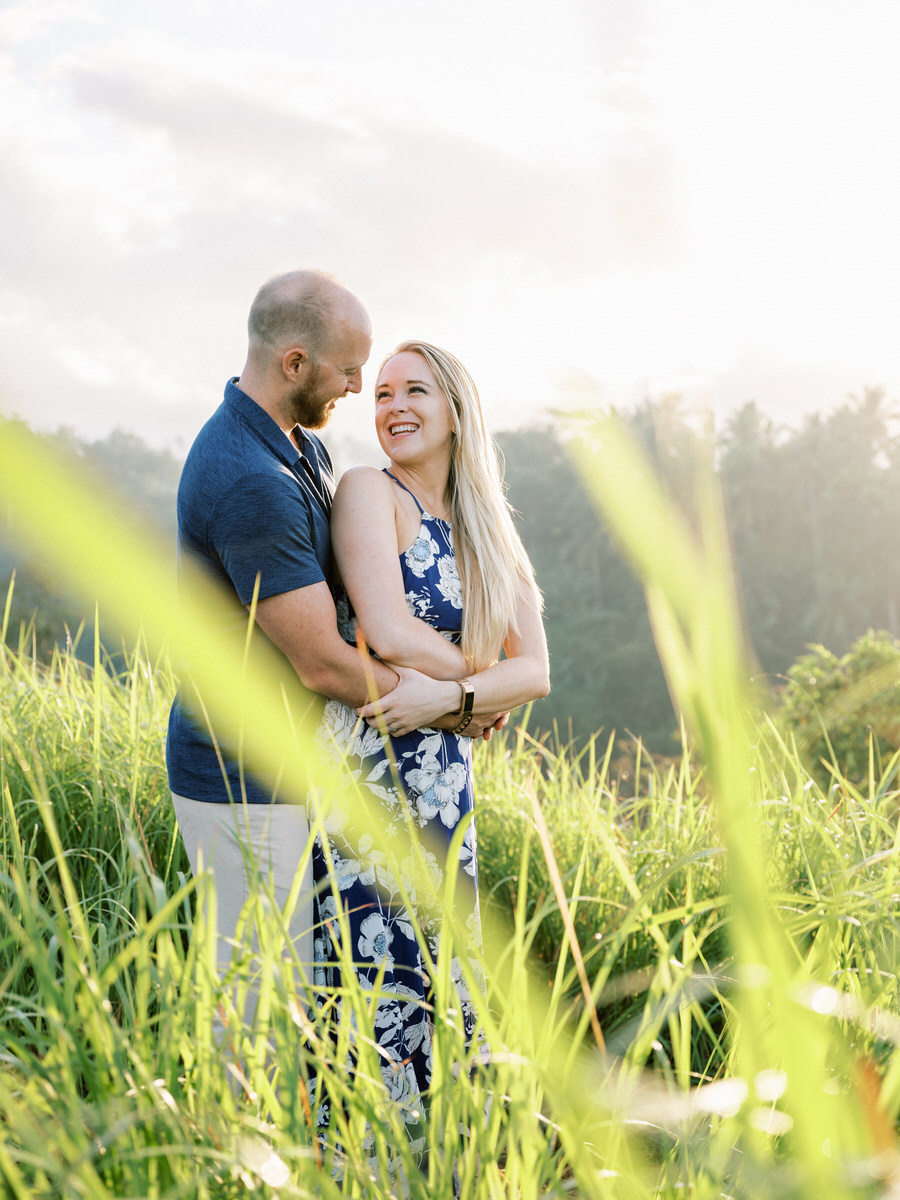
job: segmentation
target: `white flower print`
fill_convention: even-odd
[[[314,960],[313,973],[314,986],[321,987],[327,986],[327,979],[325,965],[333,954],[331,939],[326,936],[315,936],[313,947]]]
[[[411,942],[415,943],[415,931],[412,922],[399,915],[394,918],[392,924],[393,932],[402,935]]]
[[[476,871],[476,857],[474,825],[470,822],[463,838],[459,853],[459,862],[465,872],[470,876],[474,878]]]
[[[435,910],[439,902],[444,876],[443,866],[439,863],[436,855],[423,846],[419,846],[415,853],[404,858],[400,864],[401,877],[406,888],[412,905],[430,911]]]
[[[379,1000],[375,1006],[373,1017],[373,1028],[378,1031],[377,1039],[379,1046],[387,1046],[400,1040],[403,1035],[403,1021],[401,1011],[396,1002]]]
[[[342,759],[341,740],[344,736],[344,728],[347,722],[345,713],[352,713],[346,706],[335,700],[328,700],[325,706],[322,718],[314,736],[314,748],[326,761],[335,764]]]
[[[443,739],[441,733],[430,733],[422,738],[419,743],[417,749],[404,756],[404,758],[414,757],[417,762],[421,763],[423,757],[428,755],[435,756],[440,754],[443,743]]]
[[[377,728],[371,727],[361,718],[357,722],[354,735],[347,746],[348,752],[362,759],[373,756],[379,752],[382,744],[381,735]]]
[[[348,815],[345,809],[330,795],[326,801],[321,801],[311,810],[322,817],[324,828],[330,832],[339,832],[346,826]]]
[[[413,1021],[417,1021],[419,1013],[426,1019],[428,1015],[417,992],[407,986],[394,981],[390,986],[389,995],[376,1006],[374,1021],[376,1027],[391,1027],[399,1018],[402,1027]],[[388,1013],[392,1008],[393,1014]]]
[[[326,702],[322,721],[319,727],[319,732],[328,732],[339,745],[343,745],[349,738],[358,719],[354,711],[348,706],[337,700],[331,699]]]
[[[340,891],[346,891],[357,882],[370,887],[382,872],[381,868],[385,855],[371,847],[367,847],[363,844],[366,839],[361,839],[357,854],[350,853],[347,857],[342,856],[334,845],[332,849],[333,872],[338,884]]]
[[[415,541],[404,554],[405,563],[414,576],[420,579],[424,577],[426,571],[433,565],[440,548],[437,543],[430,535],[423,525]]]
[[[358,940],[357,947],[360,957],[373,959],[380,965],[383,961],[389,969],[393,967],[394,963],[393,957],[390,952],[390,946],[393,936],[390,928],[380,913],[371,913],[360,923],[360,935]]]
[[[421,1058],[425,1071],[426,1078],[431,1079],[433,1068],[433,1027],[430,1021],[423,1015],[422,1019],[415,1025],[411,1025],[407,1033],[406,1044],[410,1051],[418,1054]]]
[[[418,1096],[419,1091],[414,1070],[411,1063],[387,1061],[382,1063],[381,1067],[382,1077],[391,1100],[400,1103]]]
[[[377,754],[381,747],[381,736],[377,729],[368,726],[366,722],[357,716],[352,708],[336,700],[328,700],[325,706],[323,717],[316,732],[315,742],[318,749],[332,752],[328,756],[333,761],[338,761],[345,754],[363,758]]]
[[[410,590],[406,592],[405,597],[407,607],[412,615],[424,619],[431,607],[430,597],[427,592]]]
[[[461,583],[457,564],[455,558],[448,556],[442,556],[438,561],[439,579],[436,583],[437,588],[445,599],[456,609],[462,609]]]
[[[420,769],[413,769],[408,773],[407,782],[416,794],[416,802],[420,820],[424,823],[439,814],[443,824],[450,828],[454,827],[460,816],[459,797],[466,784],[466,771],[461,763],[455,762],[443,767],[435,755],[429,753],[422,756]]]

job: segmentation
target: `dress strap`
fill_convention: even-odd
[[[421,515],[425,516],[425,511],[415,495],[390,472],[387,468],[383,468],[383,472],[412,497],[418,508]]]

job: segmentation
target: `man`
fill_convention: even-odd
[[[248,314],[249,352],[241,375],[226,385],[224,401],[197,436],[185,463],[178,494],[179,553],[192,559],[232,600],[237,618],[245,622],[259,579],[255,616],[258,627],[306,688],[356,707],[366,703],[372,680],[380,696],[401,686],[431,707],[435,720],[455,707],[459,686],[368,659],[340,638],[329,580],[331,555],[328,523],[333,482],[330,455],[313,431],[325,426],[339,398],[361,391],[361,371],[371,351],[370,317],[358,299],[329,275],[305,269],[276,277],[262,286]],[[291,890],[310,835],[304,806],[279,802],[271,787],[245,772],[237,756],[212,735],[179,694],[170,715],[167,749],[169,781],[179,826],[194,874],[204,865],[215,874],[220,962],[227,962],[242,906],[253,890],[258,871],[271,879],[276,899],[283,905]],[[312,963],[311,866],[307,857],[307,873],[288,928],[300,961]]]

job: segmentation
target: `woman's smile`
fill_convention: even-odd
[[[390,457],[402,442],[416,435],[416,456],[448,453],[452,434],[452,424],[447,397],[440,388],[429,365],[421,355],[411,352],[402,352],[389,359],[382,369],[375,388],[376,406],[376,430],[383,449]]]

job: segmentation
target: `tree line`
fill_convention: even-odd
[[[822,644],[838,655],[870,627],[898,634],[900,567],[891,551],[894,532],[900,525],[900,422],[881,391],[872,389],[828,414],[809,415],[797,429],[779,426],[751,403],[734,413],[711,440],[728,519],[737,586],[747,634],[760,672],[776,686],[810,644]],[[640,586],[596,510],[568,455],[567,441],[585,435],[577,419],[561,417],[552,424],[500,434],[510,498],[544,595],[553,691],[535,707],[532,725],[583,740],[599,729],[640,736],[654,751],[674,750],[677,725],[657,658]],[[174,539],[176,491],[181,462],[171,451],[149,449],[137,435],[118,431],[91,443],[62,430],[45,436],[49,444],[77,461]],[[91,620],[45,570],[12,544],[15,514],[7,512],[0,542],[0,585],[6,593],[13,570],[16,576],[7,640],[15,643],[21,628],[28,628],[31,645],[44,657],[70,631]],[[698,449],[709,439],[675,398],[618,413],[644,447],[666,491],[690,518]],[[0,437],[9,422],[0,417]]]
[[[899,634],[900,564],[891,549],[900,523],[900,421],[881,390],[871,389],[832,412],[807,416],[798,429],[778,425],[751,402],[733,414],[711,440],[676,398],[644,404],[619,415],[644,448],[670,498],[690,520],[698,454],[712,452],[726,509],[739,603],[757,671],[777,690],[791,665],[815,643],[839,655],[870,628]],[[533,558],[545,599],[553,692],[542,704],[541,723],[553,720],[582,740],[598,728],[639,735],[655,751],[674,751],[677,727],[655,651],[641,589],[593,506],[564,449],[568,438],[581,436],[577,425],[561,421],[557,426],[502,435],[511,502],[520,514],[522,536]]]

